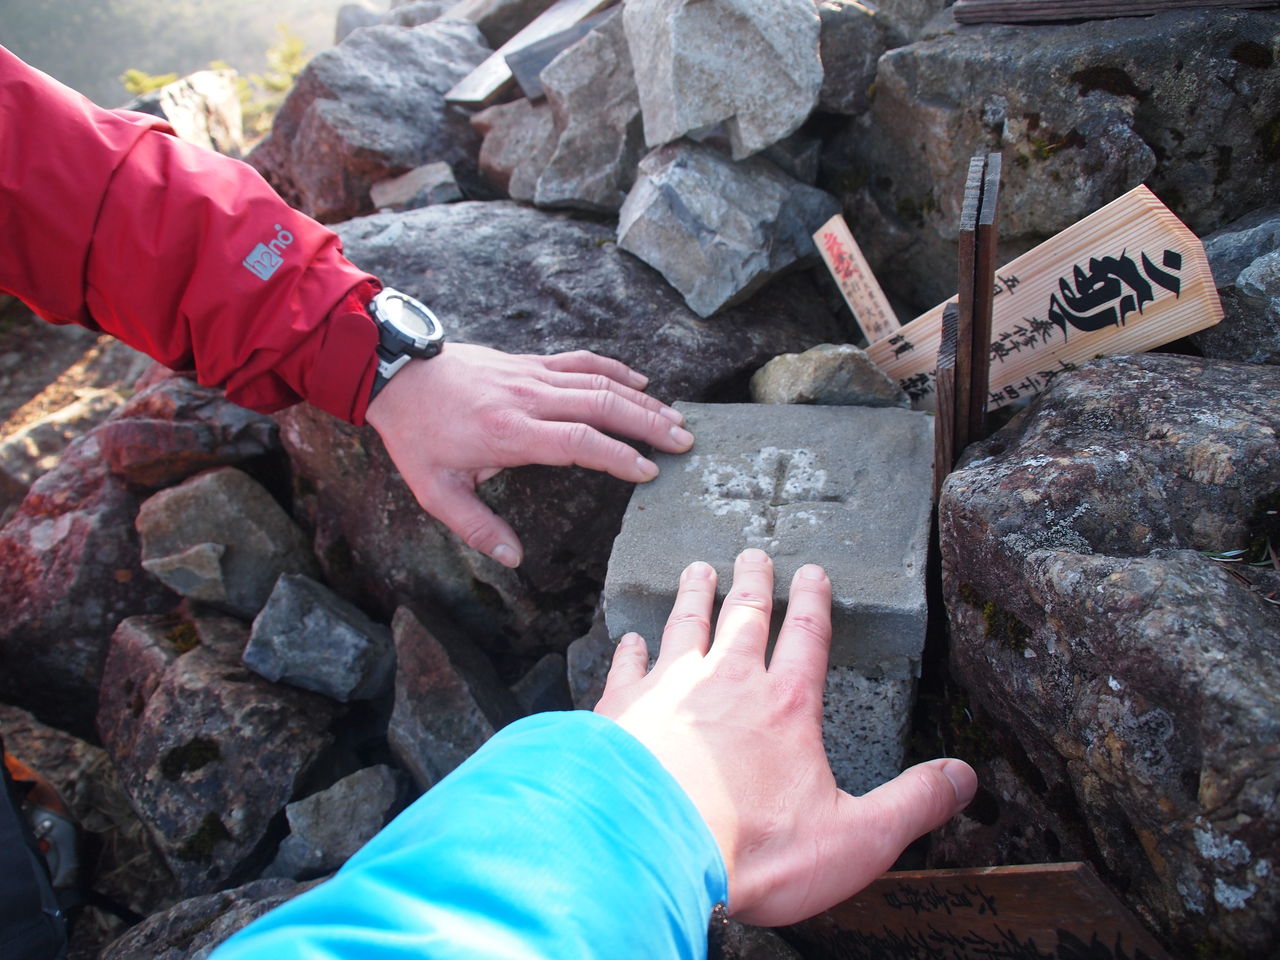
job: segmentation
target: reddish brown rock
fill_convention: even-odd
[[[248,627],[231,619],[186,620],[175,616],[129,618],[115,633],[104,671],[98,727],[135,810],[148,826],[184,897],[209,892],[243,878],[244,871],[264,865],[253,858],[272,820],[292,798],[302,776],[332,739],[327,728],[338,711],[328,698],[285,686],[271,684],[245,669],[239,659],[248,636]]]

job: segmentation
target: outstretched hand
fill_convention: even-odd
[[[767,555],[753,548],[738,556],[731,590],[724,603],[711,641],[711,620],[717,575],[707,563],[695,562],[684,571],[653,669],[649,671],[647,645],[636,633],[620,641],[597,712],[613,719],[643,743],[683,787],[710,827],[725,861],[729,882],[729,911],[739,920],[756,925],[781,925],[805,919],[851,896],[889,868],[908,844],[964,809],[976,791],[976,774],[963,760],[943,759],[919,764],[860,798],[837,788],[821,741],[822,703],[831,633],[829,580],[820,566],[804,565],[792,581],[788,610],[767,669],[765,659],[773,592],[773,567]]]
[[[678,412],[641,392],[648,380],[620,362],[584,350],[547,356],[514,355],[476,345],[449,343],[432,360],[413,360],[394,376],[368,407],[367,420],[379,433],[389,453],[420,505],[475,549],[512,568],[522,560],[522,545],[511,527],[480,501],[474,489],[504,468],[528,464],[576,465],[606,472],[620,479],[641,483],[657,476],[658,467],[630,446],[605,434],[615,434],[643,442],[665,452],[676,453],[689,449],[694,441]]]

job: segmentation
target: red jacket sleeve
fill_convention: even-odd
[[[285,204],[249,165],[179,140],[162,121],[138,114],[107,111],[27,65],[0,46],[0,289],[19,297],[47,320],[104,330],[172,368],[194,369],[201,383],[224,386],[230,400],[267,413],[303,399],[348,421],[362,423],[374,374],[377,330],[364,309],[378,282],[345,259],[335,234]]]

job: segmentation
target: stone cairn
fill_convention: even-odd
[[[975,762],[985,786],[973,808],[933,838],[929,866],[1086,860],[1176,956],[1262,956],[1276,942],[1280,691],[1280,572],[1261,563],[1280,542],[1280,208],[1264,206],[1279,193],[1277,13],[1207,7],[1071,24],[957,26],[943,0],[626,0],[599,12],[543,66],[482,104],[455,104],[448,94],[550,4],[547,0],[426,0],[383,11],[344,7],[336,45],[311,59],[264,140],[245,155],[288,201],[334,227],[355,263],[437,307],[454,338],[528,352],[591,348],[645,370],[655,394],[711,421],[744,401],[852,406],[844,469],[856,470],[873,415],[907,416],[899,390],[869,366],[833,285],[813,265],[812,231],[843,211],[903,319],[954,293],[956,222],[969,155],[1003,153],[1001,259],[1018,254],[1143,181],[1205,239],[1227,318],[1169,355],[1104,359],[1068,374],[1006,428],[969,450],[939,500],[942,588],[928,612],[949,634],[949,659],[883,643],[903,669],[878,673],[849,653],[842,706],[891,701],[898,725],[871,776],[943,750]],[[107,909],[83,910],[74,957],[200,957],[237,928],[331,872],[400,809],[516,716],[594,703],[613,631],[599,602],[631,490],[606,476],[533,467],[503,472],[483,492],[529,546],[518,573],[473,554],[418,508],[373,435],[303,406],[263,417],[115,347],[95,346],[81,368],[93,389],[0,439],[0,722],[8,747],[55,780],[85,830],[84,884],[146,922],[131,926]],[[207,75],[153,98],[149,106],[225,152],[239,152],[235,120],[213,117],[225,78]],[[846,504],[819,491],[779,508],[712,477],[701,493],[767,531]],[[776,934],[739,929],[715,934],[721,956],[803,956]],[[855,782],[866,742],[827,736],[833,763]],[[803,454],[759,451],[784,477],[813,474]],[[868,553],[856,516],[829,552]],[[6,386],[25,358],[0,355]]]

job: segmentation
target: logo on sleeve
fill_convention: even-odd
[[[277,235],[268,243],[259,243],[243,261],[243,265],[262,281],[268,280],[284,262],[283,257],[284,251],[294,240],[293,234],[276,224]]]

